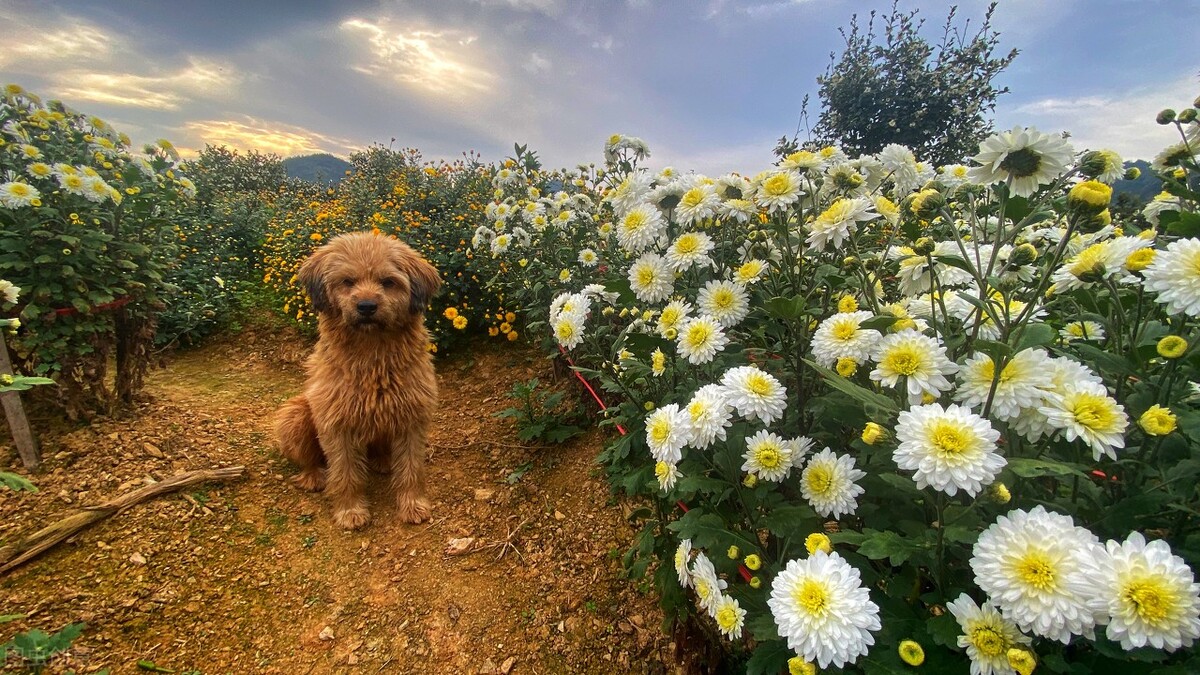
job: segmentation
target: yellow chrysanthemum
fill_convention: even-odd
[[[1137,422],[1146,434],[1153,436],[1161,436],[1169,434],[1176,429],[1177,420],[1175,414],[1168,408],[1155,404],[1143,413]]]

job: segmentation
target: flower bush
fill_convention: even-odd
[[[416,150],[395,151],[377,146],[351,156],[352,172],[334,188],[320,188],[292,182],[278,194],[262,247],[263,283],[272,291],[282,312],[306,327],[315,327],[315,318],[309,314],[303,289],[294,277],[302,261],[325,240],[340,233],[363,230],[400,238],[427,258],[440,272],[444,285],[426,318],[435,351],[504,321],[506,310],[496,297],[486,292],[467,239],[475,224],[483,222],[484,205],[490,191],[490,169],[470,156],[459,162],[427,163]]]
[[[931,167],[897,144],[871,156],[848,157],[835,146],[796,151],[752,177],[644,171],[645,143],[618,134],[607,141],[604,168],[565,174],[549,189],[547,176],[532,170],[498,171],[488,227],[475,232],[474,251],[494,255],[496,292],[517,299],[562,352],[612,396],[605,422],[623,431],[600,455],[617,487],[649,499],[642,533],[624,560],[632,577],[652,573],[671,622],[691,614],[751,672],[811,672],[817,667],[890,674],[919,665],[928,672],[1114,672],[1128,668],[1183,673],[1200,666],[1191,648],[1200,635],[1200,528],[1195,477],[1199,474],[1200,219],[1197,163],[1200,133],[1194,112],[1169,118],[1182,139],[1155,160],[1167,191],[1130,222],[1112,221],[1110,184],[1124,174],[1120,157],[1106,149],[1074,149],[1060,136],[1019,127],[987,138],[969,164]]]
[[[99,118],[83,115],[54,100],[43,105],[40,98],[15,85],[6,85],[0,99],[0,274],[25,290],[18,314],[23,328],[12,344],[21,371],[56,378],[57,389],[70,414],[111,407],[119,401],[128,401],[140,387],[155,334],[155,317],[164,305],[165,272],[174,264],[177,247],[174,229],[177,215],[194,193],[194,184],[175,172],[176,152],[167,140],[145,148],[141,156],[130,151],[130,139]],[[116,381],[107,378],[109,359],[115,357]]]

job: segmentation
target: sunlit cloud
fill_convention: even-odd
[[[463,59],[464,49],[476,40],[474,36],[451,30],[417,30],[392,28],[390,21],[382,20],[376,22],[355,18],[341,22],[341,29],[356,42],[365,38],[369,51],[369,59],[352,66],[355,71],[374,77],[389,79],[404,86],[411,87],[436,95],[455,97],[470,93],[482,93],[490,90],[491,73]]]
[[[217,146],[223,145],[246,151],[254,150],[265,153],[272,153],[285,157],[295,155],[328,152],[335,154],[346,154],[356,148],[356,144],[349,140],[326,135],[298,126],[244,116],[239,120],[196,120],[185,123],[182,128],[188,140],[187,144],[198,148],[206,144]]]
[[[1164,107],[1189,105],[1199,87],[1195,76],[1186,75],[1168,81],[1148,84],[1137,88],[1105,95],[1092,94],[1071,98],[1047,98],[1024,103],[997,115],[997,127],[1009,129],[1011,124],[1034,126],[1045,132],[1067,131],[1071,133],[1071,143],[1077,149],[1112,149],[1127,159],[1149,159],[1167,145],[1181,140],[1171,129],[1154,123],[1157,112]]]
[[[0,53],[0,67],[20,69],[36,65],[51,66],[55,64],[76,62],[80,60],[94,61],[103,59],[113,53],[115,41],[113,37],[94,24],[74,17],[47,17],[27,16],[8,10],[0,9],[0,40],[5,44]]]
[[[243,79],[232,66],[194,59],[187,67],[161,75],[142,75],[108,72],[89,72],[78,70],[68,70],[57,73],[52,79],[56,84],[58,93],[68,99],[122,106],[154,109],[175,110],[195,98],[224,98],[240,84]]]
[[[563,4],[562,0],[474,0],[483,6],[496,6],[505,7],[521,11],[529,11],[538,12],[550,15],[555,15],[561,11]]]

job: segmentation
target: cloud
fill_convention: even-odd
[[[196,98],[227,98],[244,79],[232,65],[192,58],[187,67],[160,75],[140,75],[125,73],[73,70],[59,71],[51,77],[57,92],[65,98],[129,107],[170,110],[178,110],[186,103]]]
[[[246,151],[253,150],[266,153],[272,153],[285,157],[294,155],[326,152],[343,155],[356,149],[356,144],[349,140],[326,135],[298,126],[241,115],[241,119],[207,120],[195,120],[184,123],[182,128],[187,140],[178,144],[181,149],[190,148],[198,149],[206,144],[217,146],[224,145]]]
[[[433,30],[420,30],[393,28],[391,20],[385,18],[374,21],[358,18],[342,21],[340,29],[355,43],[365,37],[368,47],[367,59],[351,67],[356,71],[370,76],[387,80],[431,94],[453,98],[489,92],[492,76],[487,70],[473,64],[464,57],[471,52],[467,48],[476,40],[476,36],[451,29]]]
[[[1126,159],[1149,159],[1166,146],[1180,140],[1172,128],[1156,124],[1154,120],[1158,111],[1166,107],[1178,107],[1190,104],[1200,84],[1194,75],[1186,74],[1168,80],[1146,84],[1135,88],[1104,94],[1089,93],[1071,98],[1047,98],[1026,102],[1004,111],[997,111],[996,122],[999,128],[1010,128],[1015,125],[1035,126],[1043,132],[1070,131],[1072,144],[1077,150],[1110,148]]]
[[[39,66],[48,67],[64,63],[92,62],[110,57],[115,51],[116,39],[96,25],[82,19],[67,16],[41,17],[0,10],[0,37],[6,45],[0,52],[0,68],[22,69]]]
[[[809,4],[817,0],[779,0],[781,1],[762,3],[755,3],[742,7],[738,7],[737,11],[752,18],[770,17],[803,5]],[[714,8],[710,8],[710,16],[712,11],[721,9],[719,6]]]

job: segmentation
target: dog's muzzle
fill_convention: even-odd
[[[357,311],[360,317],[370,317],[375,314],[378,308],[378,303],[366,300],[357,302],[356,307]]]

